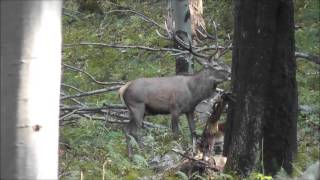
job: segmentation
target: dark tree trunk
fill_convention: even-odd
[[[294,58],[294,35],[293,4],[292,0],[281,0],[277,1],[263,0],[259,1],[253,0],[235,0],[235,21],[232,75],[232,90],[236,97],[236,102],[231,104],[227,119],[225,140],[224,147],[224,153],[228,158],[227,169],[236,171],[242,175],[246,176],[256,167],[262,168],[260,165],[263,158],[264,171],[268,174],[275,174],[282,166],[287,172],[291,173],[292,169],[291,163],[297,147],[296,133],[297,109],[297,89],[295,76],[296,66]]]

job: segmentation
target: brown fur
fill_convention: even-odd
[[[171,125],[172,131],[175,137],[178,137],[178,130],[179,118],[183,113],[187,116],[191,137],[194,141],[195,135],[194,110],[197,104],[203,100],[211,96],[214,90],[218,84],[228,79],[229,73],[225,71],[221,70],[204,69],[192,76],[180,76],[182,75],[167,77],[145,78],[137,79],[126,84],[119,89],[119,96],[128,109],[130,114],[130,120],[128,124],[124,129],[126,133],[129,157],[132,153],[132,148],[130,142],[131,137],[135,138],[135,140],[139,141],[138,133],[136,132],[141,128],[143,120],[146,115],[167,114],[171,114]]]

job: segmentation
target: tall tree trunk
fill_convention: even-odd
[[[62,1],[34,0],[6,1],[1,1],[1,107],[1,179],[57,179],[58,171],[58,128],[60,80],[61,40],[61,9]]]
[[[234,41],[232,68],[232,90],[236,97],[236,102],[230,106],[227,120],[224,153],[228,158],[226,167],[227,169],[236,171],[243,175],[248,175],[263,160],[264,169],[267,174],[275,174],[282,166],[289,174],[292,170],[292,159],[297,148],[297,129],[296,125],[297,117],[297,88],[295,75],[296,67],[294,56],[294,35],[293,4],[292,0],[285,0],[277,1],[263,0],[259,1],[253,0],[235,0],[235,18]]]
[[[190,5],[189,5],[191,17],[191,21],[192,37],[193,40],[203,39],[204,38],[200,35],[199,37],[199,33],[196,31],[199,30],[199,31],[203,30],[201,29],[206,27],[205,22],[203,18],[203,4],[202,0],[190,0]],[[198,41],[193,41],[193,44],[197,42]]]
[[[174,25],[171,27],[175,28],[172,30],[182,39],[186,42],[189,42],[188,38],[192,39],[191,38],[191,21],[190,17],[189,0],[170,0],[168,1],[169,11],[169,17],[172,21]],[[193,64],[191,60],[191,56],[187,55],[176,56],[176,74],[187,73],[192,73],[193,71]]]

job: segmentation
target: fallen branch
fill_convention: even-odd
[[[70,106],[61,108],[60,110],[67,110],[71,111],[76,109],[80,109],[84,111],[98,111],[106,109],[126,109],[126,106],[125,106],[121,104],[103,104],[103,107],[87,107],[85,108],[81,106]]]
[[[83,103],[73,98],[71,98],[69,99],[77,104],[83,106],[81,107],[86,107],[88,106]],[[68,96],[64,93],[63,92],[59,93],[64,96]]]
[[[105,104],[104,102],[103,107],[104,108],[111,109],[109,108],[114,109],[127,109],[127,107],[121,104]]]
[[[93,120],[103,121],[107,123],[125,124],[129,123],[129,120],[119,120],[111,119],[106,117],[98,116],[91,116],[87,114],[76,114],[86,118]],[[145,121],[143,121],[143,123],[142,123],[144,128],[149,128],[164,129],[168,127],[161,125]],[[61,120],[62,122],[67,121],[69,120]],[[127,119],[129,119],[128,116]],[[73,115],[75,114],[74,112]],[[71,117],[70,115],[69,117]],[[72,120],[74,120],[73,118]],[[64,125],[63,123],[62,125]]]
[[[59,120],[62,121],[64,119],[74,114],[78,111],[78,109],[76,109],[62,116]],[[80,109],[79,110],[80,110]]]
[[[206,168],[216,171],[221,171],[221,169],[220,169],[216,167],[215,168],[215,164],[214,162],[212,163],[209,161],[205,161],[201,159],[196,159],[195,157],[186,155],[188,153],[181,153],[180,151],[173,149],[172,150],[172,151],[178,154],[183,157],[188,159],[190,162],[189,166],[197,166],[198,169],[200,164],[201,169],[202,168]]]
[[[152,180],[157,179],[164,179],[165,176],[168,172],[170,175],[170,172],[176,172],[190,162],[186,159],[182,161],[175,165],[171,167],[166,168],[165,170],[152,176],[145,176],[141,178],[139,178],[139,180],[152,179]]]
[[[65,118],[68,118],[73,115],[79,115],[83,117],[90,118],[90,119],[104,121],[108,123],[118,123],[122,124],[125,123],[129,123],[129,116],[123,115],[122,114],[127,112],[126,107],[122,105],[118,104],[104,104],[103,107],[91,107],[71,106],[61,107],[60,111],[62,111],[66,112],[60,119],[60,121],[65,121]],[[157,128],[162,129],[167,127],[149,122],[143,121],[143,127],[148,128]],[[105,117],[99,116],[92,116],[89,114],[103,114],[104,116]],[[112,119],[107,117],[110,117],[118,119],[116,120]],[[116,110],[120,110],[121,112],[120,113],[115,111]]]
[[[128,110],[118,109],[107,109],[104,107],[90,107],[68,106],[66,107],[61,107],[60,111],[65,113],[65,114],[61,116],[64,116],[70,112],[73,112],[73,114],[77,114],[83,116],[83,115],[98,114],[102,114],[106,116],[109,116],[114,117],[121,120],[128,120],[129,118],[128,116],[122,115],[128,112],[126,111]],[[60,119],[63,120],[63,118]],[[115,107],[118,108],[120,107]],[[121,106],[120,108],[122,108]]]

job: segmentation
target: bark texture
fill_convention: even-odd
[[[202,39],[203,37],[197,33],[197,30],[202,30],[202,28],[206,28],[205,22],[203,18],[203,4],[202,0],[190,0],[189,9],[190,9],[191,21],[192,35],[192,39]]]
[[[291,162],[297,147],[297,129],[296,125],[297,117],[297,103],[296,66],[294,56],[294,35],[293,4],[292,0],[281,0],[277,1],[263,0],[259,1],[253,0],[235,0],[235,18],[234,41],[232,68],[232,90],[236,98],[236,102],[231,104],[228,115],[226,127],[226,133],[224,147],[224,153],[228,158],[227,169],[235,171],[245,176],[249,174],[263,159],[263,165],[264,169],[267,174],[275,174],[282,166],[289,174],[292,170]]]

